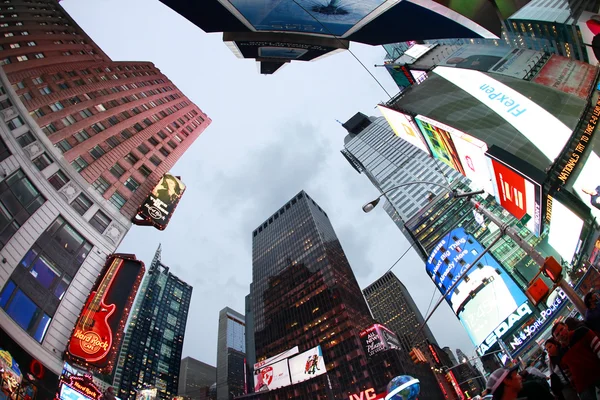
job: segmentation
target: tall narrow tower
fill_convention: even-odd
[[[246,354],[245,319],[243,315],[228,307],[226,307],[219,312],[219,322],[217,352],[217,400],[230,400],[245,393],[245,368]]]
[[[125,335],[124,343],[119,359],[114,383],[119,389],[118,398],[134,398],[137,390],[147,387],[156,387],[161,397],[168,398],[177,395],[180,363],[188,311],[191,299],[192,287],[171,273],[161,260],[161,246],[159,245],[147,275],[144,279],[141,290],[132,313],[132,318]]]

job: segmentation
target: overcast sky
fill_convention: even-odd
[[[237,59],[223,43],[220,34],[207,34],[156,0],[64,0],[61,4],[101,48],[115,61],[151,61],[212,119],[212,123],[179,161],[171,172],[182,177],[187,189],[167,229],[161,232],[150,227],[133,227],[119,248],[121,252],[134,253],[149,266],[159,242],[163,246],[162,261],[179,277],[194,287],[188,319],[183,354],[216,366],[217,326],[219,310],[228,306],[244,314],[244,298],[248,293],[252,275],[251,232],[303,188],[327,212],[361,287],[365,287],[381,276],[409,246],[403,235],[381,207],[369,214],[364,214],[360,207],[379,193],[366,177],[357,173],[340,154],[346,132],[336,119],[345,122],[357,112],[379,116],[376,105],[388,97],[348,51],[311,63],[291,63],[270,76],[259,75],[255,61]],[[407,287],[424,314],[435,289],[419,257],[412,249],[393,270]],[[445,302],[433,317],[430,326],[440,345],[460,348],[468,355],[473,354],[473,347],[464,330]],[[383,63],[384,48],[353,44],[351,49],[391,94],[396,94],[397,88],[385,70],[372,65]]]

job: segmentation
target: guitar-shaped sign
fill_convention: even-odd
[[[111,286],[118,271],[125,260],[118,258],[114,258],[96,291],[91,293],[85,305],[75,328],[68,347],[68,351],[71,355],[82,359],[91,363],[99,361],[106,357],[110,352],[113,341],[113,333],[108,322],[109,317],[115,312],[116,306],[113,304],[105,304],[105,298]]]

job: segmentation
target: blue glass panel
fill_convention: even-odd
[[[43,315],[35,331],[33,336],[37,341],[41,343],[45,335],[47,329],[51,320],[51,319],[47,314],[43,314]]]
[[[34,259],[37,255],[37,252],[32,249],[30,249],[21,262],[21,265],[27,268],[30,266]]]
[[[28,297],[20,290],[18,289],[9,305],[6,309],[7,312],[15,322],[21,326],[24,330],[28,330],[32,321],[38,310],[38,308],[29,297]]]
[[[70,283],[63,281],[65,280],[61,280],[57,285],[55,289],[54,290],[54,295],[60,300],[62,300],[62,298],[69,284]]]
[[[39,259],[35,261],[32,268],[30,272],[45,288],[50,288],[54,281],[60,273],[52,266],[52,262],[48,260],[41,256]]]
[[[9,281],[5,286],[1,294],[0,295],[0,307],[5,308],[7,302],[15,288],[16,285],[11,281]]]

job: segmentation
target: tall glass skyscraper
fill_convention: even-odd
[[[161,398],[170,398],[177,395],[180,363],[188,311],[191,299],[192,287],[169,272],[169,268],[161,263],[161,246],[159,245],[135,304],[120,355],[113,386],[119,387],[118,398],[134,398],[137,390],[147,387],[156,387]]]
[[[228,400],[244,394],[246,345],[245,328],[245,320],[243,315],[228,307],[226,307],[219,312],[219,322],[217,356],[217,400]]]

